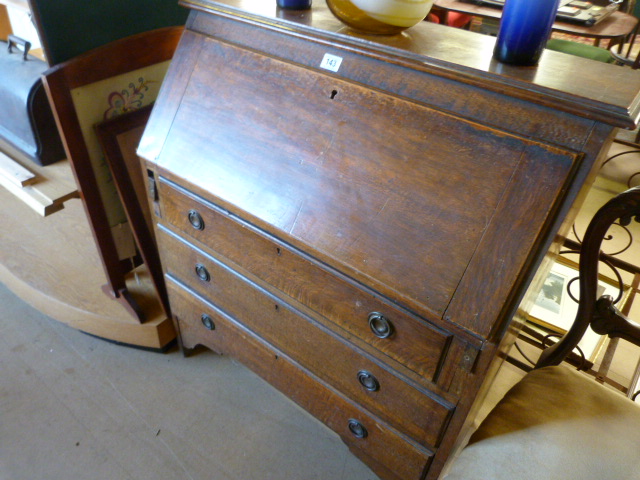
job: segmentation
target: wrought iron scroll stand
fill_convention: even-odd
[[[543,350],[537,363],[529,359],[516,342],[516,346],[526,361],[538,367],[560,363],[561,359],[575,348],[589,326],[599,335],[608,335],[610,339],[601,363],[596,372],[590,368],[594,365],[585,360],[583,353],[568,355],[568,361],[582,370],[587,370],[601,383],[608,383],[621,391],[634,400],[640,393],[638,389],[640,380],[640,359],[628,387],[619,384],[607,377],[620,337],[637,343],[628,333],[634,331],[636,339],[640,327],[628,318],[636,294],[640,293],[640,266],[622,260],[618,256],[628,250],[633,243],[633,235],[628,226],[634,220],[640,223],[640,187],[634,187],[616,196],[598,211],[591,221],[582,241],[574,228],[574,233],[578,241],[567,239],[564,244],[566,248],[559,255],[580,254],[580,275],[571,280],[567,286],[567,292],[572,299],[578,303],[578,312],[572,327],[558,342],[547,348],[547,344],[553,335],[542,336],[533,330],[525,328],[525,333],[538,339]],[[605,264],[610,268],[616,278],[618,289],[617,299],[607,295],[597,298],[599,264]],[[608,231],[613,224],[625,231],[629,238],[627,245],[612,253],[604,253],[600,250],[604,242],[614,238]],[[621,271],[632,275],[630,293],[619,308],[615,306],[623,299],[624,285]],[[635,149],[616,154],[606,160],[602,167],[613,160],[629,153],[640,154],[640,149],[634,144]],[[570,289],[575,280],[580,282],[580,302],[573,294]],[[510,362],[525,370],[534,368],[512,358]],[[631,186],[640,173],[635,171],[627,179],[627,188]],[[533,344],[529,336],[525,335],[520,337]]]

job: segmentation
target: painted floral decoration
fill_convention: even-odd
[[[128,88],[121,91],[115,91],[109,94],[108,99],[109,108],[105,111],[104,116],[105,120],[113,118],[125,113],[136,110],[142,107],[145,93],[149,90],[149,84],[156,82],[144,80],[142,77],[138,79],[139,84],[130,83]]]

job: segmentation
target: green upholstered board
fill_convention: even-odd
[[[178,5],[178,0],[93,0],[89,1],[63,0],[29,0],[49,65],[55,65],[92,49],[131,35],[168,26],[185,25],[188,10]]]
[[[606,63],[614,63],[614,58],[608,50],[603,48],[562,39],[550,39],[545,48],[589,59]]]

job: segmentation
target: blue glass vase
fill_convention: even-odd
[[[517,65],[537,65],[551,32],[559,4],[559,0],[506,0],[501,19],[499,30],[493,55],[500,62]]]
[[[277,0],[277,4],[280,8],[291,9],[295,9],[299,10],[311,8],[312,0]]]

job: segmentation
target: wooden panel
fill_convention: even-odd
[[[165,77],[161,96],[155,104],[143,137],[138,148],[138,154],[142,157],[152,161],[157,158],[167,135],[170,129],[175,111],[178,107],[202,45],[203,37],[186,30],[183,34],[177,47],[170,69],[172,74]]]
[[[292,42],[289,32],[261,29],[257,31],[252,25],[244,25],[228,19],[198,15],[194,21],[194,28],[226,42],[252,49],[257,49],[270,56],[311,68],[317,69],[324,55],[328,54],[342,58],[339,73],[340,78],[366,85],[446,111],[455,111],[460,115],[482,124],[512,132],[526,132],[534,138],[538,138],[570,148],[580,149],[595,122],[595,115],[591,113],[583,118],[577,118],[564,112],[505,95],[504,89],[487,90],[488,78],[474,85],[467,84],[461,76],[431,75],[430,62],[434,57],[419,57],[421,62],[402,69],[399,76],[397,58],[388,61],[378,55],[362,55],[358,49],[350,48],[338,43],[310,42]],[[492,64],[486,53],[486,44],[477,45],[479,40],[490,42],[492,38],[425,22],[417,28],[426,27],[422,32],[412,28],[409,36],[377,36],[376,40],[389,41],[396,37],[396,46],[404,41],[407,47],[419,49],[426,43],[431,47],[442,48],[443,59],[450,61],[458,55],[465,55],[465,59],[473,64]],[[511,72],[511,77],[528,73],[527,77],[532,78],[525,68]],[[569,59],[564,55],[563,69]],[[317,11],[312,17],[317,20]],[[447,33],[446,41],[441,40]],[[562,78],[555,74],[554,79]]]
[[[167,274],[180,280],[269,343],[288,354],[298,363],[378,416],[414,438],[419,442],[431,446],[437,446],[452,407],[425,390],[405,383],[383,365],[368,358],[360,352],[311,320],[280,299],[269,294],[235,273],[226,266],[196,250],[162,230],[158,230],[159,248],[166,253],[163,264]],[[371,392],[362,387],[357,379],[357,373],[362,370],[372,373],[380,381],[379,391]],[[195,270],[196,265],[202,265],[207,269],[210,279],[206,281],[199,278]]]
[[[18,187],[23,187],[36,181],[36,175],[29,170],[23,167],[18,163],[1,152],[0,153],[0,177]]]
[[[492,37],[428,22],[422,22],[399,35],[369,35],[348,29],[330,13],[324,2],[316,2],[310,15],[301,15],[297,12],[286,12],[260,0],[184,0],[185,4],[197,9],[211,8],[221,15],[211,20],[202,14],[195,19],[193,28],[204,31],[210,35],[254,49],[288,57],[288,50],[293,38],[305,37],[329,49],[336,45],[359,55],[385,59],[387,64],[435,73],[438,77],[454,79],[458,82],[479,87],[485,92],[496,92],[513,100],[521,99],[532,105],[543,105],[556,110],[618,126],[631,127],[637,120],[640,113],[640,78],[630,70],[572,55],[546,50],[543,54],[538,68],[526,68],[503,64],[492,59],[492,53],[495,41]],[[267,30],[284,32],[289,39],[274,45],[263,36]],[[323,57],[310,56],[296,59],[317,69]],[[242,17],[233,15],[238,7],[242,10]],[[575,82],[575,72],[581,72],[580,82]],[[462,99],[455,95],[455,109]],[[376,76],[376,71],[370,71],[369,75]],[[612,84],[611,77],[616,77],[617,81]],[[472,103],[483,101],[473,98]],[[226,21],[230,12],[231,22]]]
[[[70,199],[79,197],[78,190],[69,161],[65,160],[46,166],[39,166],[21,152],[7,144],[0,145],[9,155],[0,152],[0,162],[6,164],[10,170],[10,165],[15,164],[17,168],[27,170],[34,175],[27,184],[21,185],[16,184],[15,179],[0,173],[0,185],[6,189],[40,215],[44,217],[56,212],[64,208],[64,203]]]
[[[491,219],[527,144],[524,140],[482,127],[401,99],[248,52],[211,42],[201,55],[158,163],[222,200],[223,206],[246,212],[250,218],[269,225],[286,238],[312,246],[322,258],[401,303],[420,306],[421,310],[441,316]],[[400,134],[388,137],[390,125]]]
[[[557,151],[532,144],[523,154],[521,161],[511,184],[505,193],[497,210],[500,220],[489,227],[474,256],[446,313],[447,318],[485,337],[501,335],[506,322],[510,321],[519,302],[518,293],[518,281],[523,285],[551,244],[541,245],[551,218],[556,214],[556,209],[581,156],[562,150]],[[511,310],[511,316],[508,309],[505,317],[505,303]]]
[[[215,307],[197,298],[169,280],[169,292],[173,312],[180,321],[181,338],[187,348],[202,344],[218,352],[231,355],[239,359],[262,377],[335,431],[350,448],[365,452],[392,471],[404,480],[420,480],[433,453],[409,441],[398,433],[321,382],[314,376],[294,363],[290,358],[258,338]],[[356,419],[364,425],[368,432],[367,438],[357,439],[351,434],[347,426],[350,419]],[[215,323],[215,330],[205,330],[200,319],[203,313],[210,315]]]
[[[164,220],[191,237],[215,248],[217,252],[282,292],[314,310],[324,317],[425,377],[433,380],[450,337],[448,333],[428,324],[423,320],[402,311],[371,292],[358,287],[336,273],[330,273],[311,260],[300,255],[290,246],[261,235],[245,223],[232,219],[220,211],[178,191],[161,180],[160,187]],[[391,322],[394,332],[391,337],[382,339],[373,334],[367,321],[371,312],[381,313]],[[202,230],[195,229],[189,222],[188,215],[191,210],[199,212],[205,224]]]

